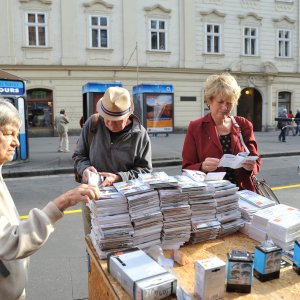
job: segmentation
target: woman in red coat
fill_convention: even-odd
[[[182,157],[183,156],[182,169],[200,170],[204,172],[222,171],[226,171],[225,178],[238,185],[242,189],[255,190],[252,178],[252,175],[258,173],[261,163],[260,157],[255,161],[246,161],[240,169],[222,168],[217,167],[223,154],[228,153],[236,155],[237,153],[247,151],[242,144],[239,134],[241,131],[244,142],[249,151],[249,155],[258,156],[257,144],[254,136],[252,123],[245,118],[236,116],[233,121],[230,116],[233,108],[237,103],[240,95],[241,90],[234,77],[227,73],[219,75],[212,75],[208,77],[205,83],[205,91],[204,95],[206,103],[210,109],[210,113],[204,117],[193,121],[189,125],[183,147]],[[237,124],[232,123],[235,120]]]

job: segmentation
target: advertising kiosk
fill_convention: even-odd
[[[137,115],[148,132],[155,135],[159,133],[164,133],[168,136],[168,133],[172,133],[174,129],[174,92],[173,85],[169,84],[141,84],[133,87],[133,96],[135,108],[135,114]]]
[[[82,87],[83,101],[83,122],[85,122],[88,118],[90,116],[95,113],[96,113],[96,105],[99,100],[103,95],[108,87],[122,87],[122,84],[119,82],[89,82]]]
[[[26,94],[25,85],[24,81],[20,79],[15,79],[16,77],[9,74],[5,72],[1,71],[0,74],[0,97],[4,98],[10,101],[17,109],[19,113],[22,123],[20,130],[19,140],[20,144],[20,147],[16,149],[14,157],[15,161],[21,160],[25,160],[29,158],[28,143],[28,133],[26,113],[27,110],[25,98]]]

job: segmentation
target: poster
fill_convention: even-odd
[[[149,133],[164,132],[173,132],[173,94],[152,94],[146,93],[146,115],[147,129]]]

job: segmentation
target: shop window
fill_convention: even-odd
[[[28,90],[27,93],[28,120],[29,128],[53,128],[53,106],[52,91],[44,89],[34,89],[32,90]]]

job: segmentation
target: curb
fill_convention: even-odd
[[[15,172],[12,168],[7,170],[2,173],[3,178],[8,178],[27,177],[51,175],[71,174],[75,173],[73,167],[65,167],[67,168],[45,169],[28,170],[20,171]],[[153,159],[153,168],[167,167],[174,166],[178,166],[182,164],[182,160],[178,158],[166,158],[164,159]],[[261,158],[267,158],[287,156],[296,156],[300,155],[300,152],[282,152],[280,153],[272,153],[260,154]]]

